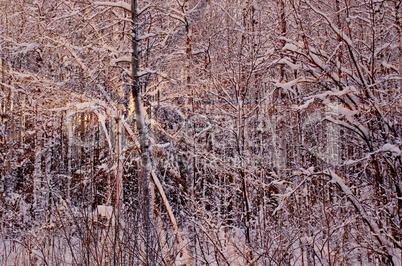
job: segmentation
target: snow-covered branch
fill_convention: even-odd
[[[131,13],[131,6],[130,4],[123,1],[113,2],[100,2],[96,1],[98,2],[94,2],[95,5],[102,6],[116,7],[121,8]]]

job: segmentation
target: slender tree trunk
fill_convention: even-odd
[[[399,73],[401,76],[402,72],[402,41],[401,26],[400,9],[401,5],[401,1],[397,1],[397,0],[395,2],[395,22],[398,35],[398,43],[399,61]]]
[[[280,90],[278,94],[279,100],[278,98],[276,102],[280,104],[277,107],[277,118],[275,122],[276,131],[278,142],[275,144],[278,145],[278,149],[277,158],[275,158],[278,171],[281,172],[286,169],[286,145],[285,136],[286,136],[285,132],[285,128],[286,124],[282,121],[284,118],[284,114],[286,111],[284,107],[286,100],[281,99],[283,94]],[[280,13],[281,33],[281,37],[286,37],[287,27],[286,20],[285,5],[284,0],[280,0]],[[285,67],[282,63],[280,66],[280,81],[285,83],[286,79]],[[287,41],[283,40],[281,42],[282,49],[285,45]]]
[[[192,99],[191,97],[192,104],[193,106],[194,97],[191,85],[191,74],[190,76],[191,70],[191,58],[192,46],[191,48],[192,29],[189,21],[187,15],[188,15],[189,5],[188,0],[186,0],[184,4],[184,11],[186,15],[185,14],[185,19],[186,25],[185,23],[186,35],[186,89],[186,93],[189,94],[191,93]],[[189,108],[189,104],[186,99],[186,108],[185,106],[187,113]]]
[[[146,259],[145,261],[147,265],[149,264],[153,265],[154,261],[153,238],[151,234],[152,230],[151,226],[152,216],[150,189],[151,159],[151,154],[150,143],[148,135],[148,130],[145,124],[142,106],[141,91],[141,86],[138,73],[140,65],[140,54],[139,43],[140,41],[138,37],[139,31],[139,27],[137,11],[137,0],[131,0],[131,4],[133,27],[132,52],[132,81],[131,88],[135,106],[136,123],[140,137],[140,144],[142,155],[142,174],[140,178],[141,194],[143,202],[143,225],[145,245]]]
[[[114,240],[113,247],[114,248],[113,252],[114,264],[118,266],[117,258],[118,260],[118,253],[119,243],[122,238],[120,233],[124,229],[119,227],[122,225],[121,219],[123,198],[123,167],[122,144],[122,126],[123,128],[122,122],[123,114],[119,111],[118,113],[116,145],[116,153],[115,155],[117,160],[116,177],[116,186],[114,208],[114,213],[112,217],[114,227],[112,227]]]
[[[123,168],[122,147],[122,116],[124,116],[119,111],[118,117],[117,128],[116,149],[117,168],[116,171],[116,186],[115,203],[116,215],[119,216],[122,205],[123,197],[123,182],[122,178],[123,174]]]
[[[42,155],[42,140],[41,142],[42,137],[41,132],[37,130],[35,137],[35,160],[33,176],[34,203],[35,216],[35,220],[38,221],[42,221],[42,214],[43,204],[41,192],[42,188],[42,175],[43,175],[41,167]],[[35,120],[36,126],[35,124],[36,128],[40,128],[40,121]],[[36,108],[36,113],[38,112],[37,109],[37,105]]]
[[[146,265],[156,265],[156,256],[154,248],[154,238],[152,235],[152,222],[154,221],[152,213],[151,200],[154,188],[152,183],[150,182],[152,177],[157,188],[163,203],[168,213],[169,219],[175,232],[181,250],[186,260],[187,265],[193,265],[191,260],[171,208],[161,185],[157,177],[152,171],[152,155],[148,131],[144,118],[144,112],[142,108],[141,89],[140,79],[138,74],[140,65],[139,38],[138,39],[139,30],[139,26],[137,10],[137,0],[131,0],[131,5],[133,25],[132,56],[132,81],[131,88],[135,106],[136,122],[137,127],[140,137],[140,144],[142,155],[142,173],[140,179],[140,186],[142,191],[141,195],[143,200],[143,209],[142,213],[143,217],[143,225],[145,245],[145,251],[146,255],[145,262]]]
[[[70,200],[71,193],[70,191],[71,187],[72,171],[72,139],[73,135],[72,124],[73,117],[68,113],[66,114],[67,122],[67,136],[68,140],[67,155],[67,173],[68,177],[67,184],[67,188],[66,199],[68,203]]]
[[[152,176],[158,192],[161,198],[162,202],[165,207],[168,214],[169,219],[175,233],[180,249],[183,254],[187,266],[193,266],[192,261],[186,245],[185,244],[184,240],[181,233],[174,215],[163,189],[161,184],[160,184],[159,180],[153,172],[151,172]]]

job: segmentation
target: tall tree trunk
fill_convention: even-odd
[[[169,219],[177,238],[181,250],[186,260],[187,265],[192,265],[192,262],[184,242],[171,208],[161,185],[158,179],[152,170],[152,155],[148,131],[144,118],[144,112],[142,107],[141,90],[141,85],[138,73],[140,66],[140,51],[139,46],[140,38],[138,38],[139,32],[139,26],[137,10],[137,0],[131,0],[131,6],[133,25],[132,54],[132,81],[131,88],[135,107],[136,123],[140,138],[140,144],[142,155],[142,173],[140,179],[141,194],[143,201],[143,208],[142,212],[143,218],[143,225],[145,245],[145,251],[146,255],[145,262],[146,265],[156,265],[156,256],[154,248],[154,238],[152,235],[152,222],[154,222],[151,204],[152,195],[154,191],[153,183],[150,182],[152,177],[163,203],[168,213]]]
[[[70,200],[71,193],[70,188],[71,190],[72,170],[72,152],[73,142],[72,144],[73,138],[73,124],[72,126],[73,120],[73,115],[66,113],[67,121],[67,136],[68,140],[67,155],[67,173],[68,177],[67,184],[67,188],[66,199],[68,203]]]
[[[112,217],[113,221],[112,222],[114,226],[112,228],[113,232],[112,233],[114,243],[112,244],[113,250],[113,254],[114,264],[118,266],[118,249],[119,243],[122,238],[121,233],[124,228],[120,228],[123,224],[121,220],[123,197],[123,161],[124,159],[122,153],[122,144],[123,146],[122,139],[123,127],[122,123],[123,115],[120,110],[118,113],[116,145],[115,152],[117,163],[115,179],[116,188],[115,195],[114,209],[114,213]]]
[[[397,1],[397,0],[395,2],[395,22],[398,35],[398,43],[399,61],[399,73],[401,76],[402,72],[402,43],[401,24],[401,17],[400,13],[401,1]]]
[[[285,107],[287,99],[283,100],[282,99],[284,95],[280,90],[278,94],[278,99],[275,100],[278,104],[277,109],[277,118],[275,122],[277,143],[276,144],[278,147],[278,153],[276,154],[277,158],[275,158],[278,171],[281,172],[285,170],[286,166],[286,152],[287,154],[285,137],[286,135],[286,123],[282,122],[285,116],[285,112],[287,111]],[[280,13],[281,33],[281,37],[285,37],[287,30],[286,18],[285,5],[284,0],[280,0]],[[285,71],[285,65],[281,63],[280,68],[280,82],[286,82],[287,77]],[[281,44],[281,49],[286,45],[286,41],[282,39]]]
[[[33,175],[33,182],[34,202],[35,220],[39,222],[43,220],[42,218],[43,212],[42,183],[42,175],[43,175],[41,166],[42,160],[42,134],[38,129],[35,136],[35,159]],[[39,118],[35,118],[35,124],[36,128],[40,128],[41,121],[38,121]],[[38,108],[36,105],[36,115],[38,112]]]
[[[149,185],[150,187],[151,161],[151,156],[150,143],[148,135],[148,130],[145,124],[142,106],[141,91],[141,86],[139,76],[138,74],[140,65],[140,53],[139,46],[140,38],[138,38],[139,31],[139,27],[137,9],[137,0],[131,0],[131,6],[133,26],[132,51],[132,81],[131,88],[135,106],[136,123],[140,137],[140,144],[142,155],[142,174],[140,178],[141,195],[143,202],[143,209],[142,213],[143,217],[143,225],[145,245],[146,259],[145,261],[147,265],[154,265],[154,259],[155,257],[153,248],[154,246],[153,241],[151,223],[152,211],[150,203],[151,199]]]
[[[123,197],[123,168],[122,147],[122,119],[123,115],[120,111],[118,114],[117,128],[116,149],[115,147],[116,153],[117,164],[116,173],[116,187],[115,202],[116,216],[119,217],[122,205]]]

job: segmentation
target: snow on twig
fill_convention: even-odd
[[[302,186],[307,179],[305,179],[299,183],[296,188],[293,189],[293,190],[288,187],[287,190],[286,188],[287,193],[281,194],[275,194],[275,196],[279,198],[279,204],[277,208],[273,211],[272,215],[275,215],[278,211],[282,209],[284,202],[287,199]]]
[[[381,245],[384,245],[390,255],[392,252],[390,247],[394,245],[398,246],[400,249],[401,245],[398,241],[391,238],[390,237],[390,241],[386,238],[378,226],[378,225],[368,214],[363,206],[353,193],[350,188],[346,185],[345,181],[332,170],[327,170],[323,173],[331,177],[330,182],[338,185],[340,189],[347,197],[353,205],[358,212],[359,212],[363,219],[370,228]]]
[[[121,1],[117,2],[94,2],[95,5],[103,6],[118,7],[123,9],[129,12],[131,12],[131,5],[128,3]]]

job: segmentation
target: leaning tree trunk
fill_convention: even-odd
[[[192,261],[186,245],[182,236],[171,208],[168,202],[165,194],[157,176],[153,173],[152,164],[152,155],[149,136],[148,135],[148,129],[145,123],[144,116],[144,112],[142,107],[141,88],[139,76],[140,58],[139,46],[140,38],[138,37],[139,27],[137,9],[137,0],[131,0],[131,9],[133,25],[132,54],[132,80],[131,89],[134,100],[136,120],[137,127],[140,137],[140,144],[142,155],[142,174],[140,178],[140,188],[142,192],[141,194],[143,201],[143,209],[142,213],[143,217],[143,225],[145,245],[145,265],[156,265],[156,258],[157,256],[154,243],[154,238],[152,235],[152,224],[155,220],[152,213],[151,200],[155,184],[159,194],[168,214],[169,219],[174,231],[179,244],[180,249],[184,256],[186,265],[192,266]],[[153,183],[150,181],[152,177]]]

